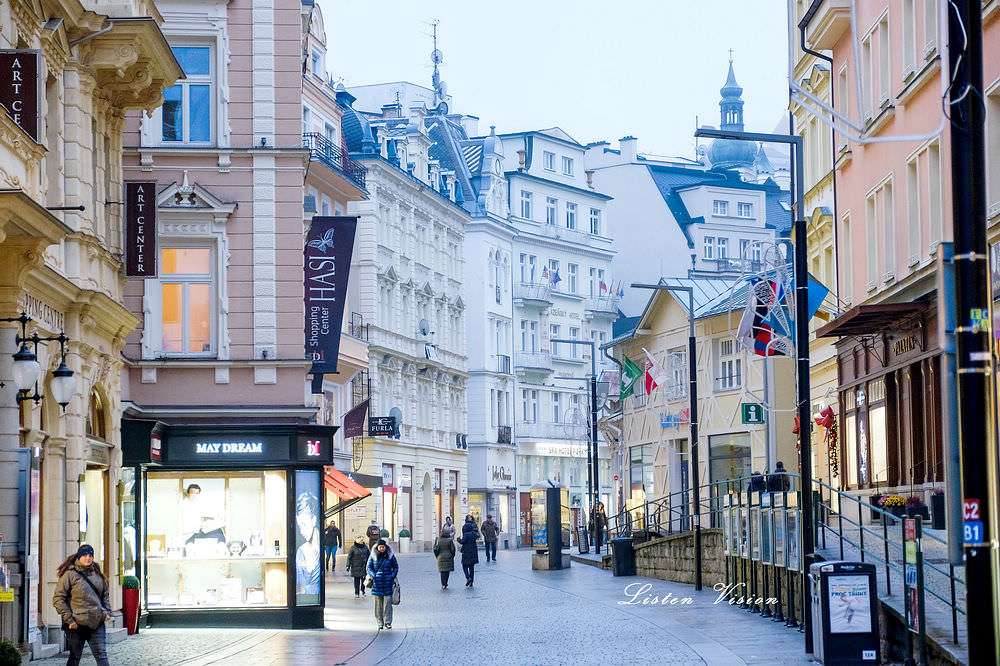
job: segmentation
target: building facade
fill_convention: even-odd
[[[4,535],[2,557],[15,598],[0,609],[0,636],[29,646],[34,657],[55,653],[62,638],[61,622],[50,603],[57,579],[56,567],[83,542],[94,545],[96,562],[110,575],[113,608],[117,617],[122,579],[131,556],[119,535],[127,516],[114,491],[121,483],[122,350],[137,319],[122,306],[122,145],[126,112],[151,112],[162,103],[162,92],[183,75],[160,30],[162,19],[153,3],[47,5],[15,2],[0,7],[0,56],[3,60],[4,113],[0,113],[0,246],[2,261],[2,340],[11,353],[0,355],[2,468],[0,530]],[[38,335],[46,341],[26,344],[42,366],[36,383],[19,395],[12,377],[15,336]],[[73,373],[75,389],[62,406],[53,373],[63,364]],[[22,313],[28,318],[24,323],[11,321]]]

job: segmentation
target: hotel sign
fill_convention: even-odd
[[[132,181],[125,183],[125,277],[150,278],[157,278],[156,207],[156,182]]]
[[[40,118],[39,111],[40,89],[40,52],[31,50],[0,50],[0,106],[4,107],[11,119],[38,144],[40,136]]]

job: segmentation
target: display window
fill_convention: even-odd
[[[283,607],[288,605],[286,500],[288,485],[285,471],[281,470],[219,472],[205,471],[148,471],[146,484],[144,544],[146,557],[146,602],[149,609],[270,606]],[[315,489],[300,480],[302,491],[297,499],[303,504],[301,524],[308,522],[304,514],[310,513],[317,528],[319,524],[318,477],[316,472]],[[318,563],[318,536],[305,529],[309,536],[300,536],[296,554],[297,569],[301,554],[304,570],[314,560]],[[319,598],[318,585],[299,578],[300,594]],[[316,549],[315,558],[309,558],[309,543]],[[312,492],[312,504],[306,493]]]
[[[322,575],[321,558],[321,515],[319,502],[320,486],[319,471],[295,471],[296,485],[295,518],[296,522],[296,550],[295,557],[296,579],[296,606],[315,605],[320,604],[320,588]]]

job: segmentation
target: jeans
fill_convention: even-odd
[[[328,570],[333,571],[335,567],[335,559],[338,548],[338,546],[335,545],[331,546],[324,546],[325,554],[325,568]]]
[[[439,572],[442,586],[447,586],[450,575],[450,571],[443,571]]]
[[[93,655],[98,666],[109,666],[106,650],[106,632],[104,622],[97,628],[92,630],[82,627],[78,629],[65,629],[67,648],[70,653],[66,666],[77,666],[80,662],[85,643],[89,643]]]
[[[374,595],[374,610],[376,619],[380,629],[385,625],[391,625],[392,621],[392,604],[390,595]]]
[[[467,565],[463,564],[463,571],[468,582],[474,581],[474,573],[475,563]]]
[[[364,594],[365,590],[363,583],[364,577],[353,576],[354,583],[355,595]]]
[[[485,541],[485,548],[486,558],[489,562],[492,552],[492,558],[495,562],[496,558],[497,546],[497,541]]]

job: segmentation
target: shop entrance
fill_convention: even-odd
[[[520,508],[519,513],[520,519],[521,541],[521,545],[527,547],[531,547],[531,517],[530,512],[531,506],[530,497],[530,493],[522,492],[520,495]]]

